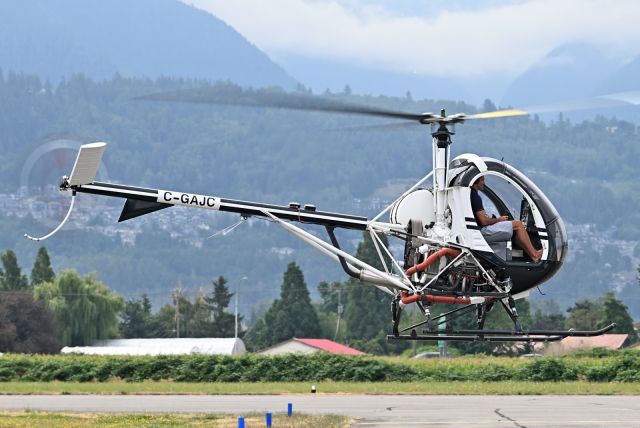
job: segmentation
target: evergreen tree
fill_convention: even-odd
[[[632,344],[638,340],[638,336],[633,325],[633,320],[629,314],[627,306],[620,300],[616,299],[613,292],[609,292],[605,294],[603,301],[603,306],[601,318],[596,325],[597,328],[601,328],[606,326],[613,322],[617,323],[617,326],[614,333],[629,334],[629,340]]]
[[[212,315],[212,329],[213,337],[233,337],[235,333],[235,314],[227,313],[226,311],[234,294],[230,292],[227,286],[227,280],[221,275],[217,280],[213,282],[213,286],[212,295],[204,298]],[[242,317],[238,315],[238,323],[241,323]]]
[[[186,323],[185,322],[186,328],[185,333],[190,337],[198,338],[205,337],[219,337],[215,331],[213,320],[213,315],[210,307],[206,300],[207,298],[204,292],[200,290],[201,291],[197,294],[191,307],[190,317]]]
[[[166,304],[160,308],[154,318],[156,321],[158,326],[158,330],[157,337],[169,338],[173,338],[178,337],[176,318],[176,311],[174,306],[170,304]],[[184,338],[184,335],[179,336]]]
[[[245,344],[248,350],[254,352],[265,348],[269,346],[270,344],[269,334],[264,318],[259,318],[253,323],[246,333],[244,337]]]
[[[29,288],[29,285],[27,277],[21,273],[21,269],[18,264],[16,254],[11,250],[9,249],[0,256],[2,263],[2,269],[0,272],[0,290],[25,290]]]
[[[371,285],[361,283],[354,279],[349,279],[347,289],[347,303],[345,309],[345,317],[348,327],[348,334],[351,339],[368,340],[380,336],[380,332],[387,333],[391,328],[390,296]],[[359,244],[356,255],[357,258],[380,270],[384,270],[369,232],[363,232],[363,241]],[[388,245],[386,237],[382,235],[382,240],[385,246]]]
[[[93,341],[115,337],[118,332],[118,314],[123,306],[123,298],[110,290],[92,274],[81,277],[76,271],[66,271],[55,277],[54,282],[41,283],[34,288],[34,295],[36,299],[45,301],[50,308],[54,311],[58,320],[61,341],[64,346],[82,346],[91,345]]]
[[[495,104],[489,99],[488,98],[484,100],[482,110],[484,112],[492,112],[497,110],[497,108]]]
[[[532,319],[532,324],[528,327],[532,330],[562,330],[565,324],[566,318],[562,313],[545,313],[539,309],[534,312]]]
[[[321,329],[317,314],[311,302],[308,289],[302,272],[295,262],[290,262],[284,274],[281,289],[280,299],[275,300],[265,315],[263,323],[256,323],[256,328],[253,334],[249,336],[253,341],[253,346],[259,348],[272,345],[294,337],[305,338],[313,338],[321,336]]]
[[[120,316],[120,329],[121,335],[125,338],[149,338],[158,337],[160,328],[157,320],[153,315],[151,309],[151,304],[147,295],[144,293],[141,299],[131,299],[126,302]]]
[[[50,259],[46,248],[43,246],[39,248],[31,273],[31,287],[44,282],[52,282],[55,276],[54,272],[51,266]]]
[[[603,310],[602,306],[591,300],[587,299],[584,299],[577,302],[567,310],[570,313],[565,322],[565,328],[569,329],[573,328],[576,330],[592,330],[596,328],[598,324],[603,318]]]
[[[341,305],[344,307],[347,301],[347,295],[345,283],[337,281],[329,282],[323,281],[318,284],[317,289],[322,299],[322,303],[320,307],[322,311],[336,313],[338,312],[338,306]]]

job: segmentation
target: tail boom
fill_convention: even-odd
[[[299,208],[295,206],[288,206],[267,204],[229,199],[213,196],[167,190],[153,189],[101,182],[93,182],[85,185],[71,186],[61,190],[71,190],[75,192],[122,198],[127,199],[119,221],[123,221],[175,205],[220,211],[237,213],[244,216],[254,216],[267,217],[263,212],[267,211],[282,219],[320,225],[359,230],[366,230],[369,220],[364,217],[328,212],[316,211],[315,209]],[[147,204],[136,204],[129,201],[140,201]]]

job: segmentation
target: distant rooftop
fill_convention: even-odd
[[[567,337],[558,342],[550,342],[544,349],[546,355],[559,355],[575,351],[597,348],[604,348],[613,350],[622,348],[628,337],[628,334],[603,334],[605,335],[590,337]]]
[[[294,353],[309,354],[317,352],[326,352],[334,354],[355,355],[365,355],[365,353],[355,349],[327,339],[296,338],[292,338],[261,351],[260,354],[271,355]]]
[[[324,351],[337,354],[356,355],[365,355],[365,353],[355,349],[327,339],[306,339],[294,338],[293,340]]]

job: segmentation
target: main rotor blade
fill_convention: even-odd
[[[517,109],[506,109],[504,110],[499,110],[491,112],[488,112],[464,116],[464,120],[471,119],[491,119],[505,117],[509,117],[527,115],[531,113],[528,111]]]
[[[383,131],[393,129],[418,129],[415,123],[405,122],[396,122],[392,123],[388,123],[376,124],[342,127],[325,129],[325,131],[334,132],[344,132],[367,131]]]
[[[280,92],[264,90],[244,90],[239,87],[220,87],[181,90],[152,94],[135,98],[135,99],[142,100],[180,102],[193,103],[280,108],[296,110],[302,110],[365,115],[417,121],[421,122],[438,117],[430,113],[415,114],[345,103],[325,98],[301,94]]]
[[[628,91],[587,98],[572,100],[532,106],[521,109],[507,109],[490,112],[464,116],[464,120],[471,119],[478,119],[495,118],[526,115],[541,113],[565,112],[596,109],[637,106],[640,105],[640,91]]]

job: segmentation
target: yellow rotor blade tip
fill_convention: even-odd
[[[504,117],[517,116],[526,115],[530,114],[525,110],[513,109],[508,109],[506,110],[500,110],[492,112],[482,113],[474,115],[475,118],[494,118]]]

